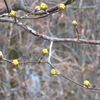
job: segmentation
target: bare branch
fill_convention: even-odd
[[[41,38],[42,38],[49,41],[58,42],[72,42],[76,43],[89,44],[96,45],[100,45],[100,40],[93,40],[79,39],[79,40],[76,38],[60,38],[52,37],[41,34],[38,32],[37,32],[28,26],[26,25],[22,25],[24,24],[20,22],[16,22],[16,23],[11,19],[2,18],[1,17],[0,22],[8,22],[13,23],[21,27],[33,35],[38,37]]]
[[[58,71],[60,73],[58,75],[64,78],[77,85],[83,88],[91,90],[100,90],[100,88],[96,88],[90,87],[88,88],[81,84],[77,82],[76,82],[73,80],[67,77],[57,70],[55,66],[49,61],[41,61],[41,63],[45,63],[49,64],[52,68]],[[19,62],[19,64],[23,64],[34,63],[39,63],[39,61],[25,61],[23,62]],[[11,61],[6,59],[5,62],[6,60],[9,64]],[[4,92],[2,91],[0,91],[0,92]],[[51,43],[52,45],[52,42]],[[12,63],[11,62],[11,64],[12,64]]]
[[[48,60],[50,63],[50,59],[52,54],[51,55],[52,51],[53,41],[51,41],[49,51],[49,55]]]
[[[58,10],[58,5],[55,6],[48,9],[47,10],[48,13],[50,13]],[[68,5],[74,2],[75,1],[77,0],[67,0],[67,1],[63,3],[66,5]],[[39,15],[46,14],[46,12],[36,12],[35,15]]]
[[[33,11],[25,7],[26,6],[22,3],[24,2],[19,1],[21,2],[18,2],[14,4],[10,7],[8,8],[12,8],[11,9],[16,11],[21,10],[25,12],[30,13]],[[47,10],[48,13],[50,13],[58,10],[58,5],[55,6],[48,9]],[[63,3],[66,5],[68,5],[74,2],[76,0],[67,0],[67,1]],[[5,8],[1,8],[0,11],[0,15],[4,13],[7,13],[7,9]],[[39,11],[41,12],[36,12],[35,15],[42,15],[47,13],[44,11]]]
[[[31,13],[31,10],[25,7],[21,2],[16,2],[18,3],[14,3],[11,7],[7,7],[15,11],[21,10],[28,13]],[[5,8],[1,8],[0,11],[0,15],[4,13],[7,13],[8,12],[7,8],[3,7]]]
[[[9,8],[7,3],[6,0],[4,0],[7,10],[8,14],[9,12]]]

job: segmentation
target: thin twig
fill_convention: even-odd
[[[50,42],[49,53],[48,62],[50,62],[51,54],[52,56],[52,51],[53,41]]]
[[[58,74],[57,72],[57,74],[68,80],[73,83],[83,88],[93,90],[100,90],[100,88],[96,88],[90,87],[88,88],[81,84],[77,82],[76,82],[62,74],[60,71],[58,71],[54,65],[49,61],[41,61],[41,63],[46,63],[50,65],[53,69],[57,70]],[[34,63],[39,63],[39,61],[26,61],[24,62],[19,62],[19,64],[23,64]],[[9,60],[5,58],[2,59],[7,62],[12,64],[13,63]]]
[[[4,0],[7,10],[7,11],[9,15],[9,8],[7,3],[6,0]]]
[[[11,64],[13,63],[9,60],[5,58],[3,58],[3,60]]]
[[[47,62],[50,66],[59,72],[58,75],[59,75],[73,83],[83,88],[91,90],[100,90],[100,88],[98,88],[88,87],[88,88],[81,84],[77,82],[76,82],[62,74],[61,72],[57,70],[55,66],[51,65],[53,64],[49,62]]]

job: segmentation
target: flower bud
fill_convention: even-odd
[[[64,10],[66,6],[64,5],[66,4],[59,4],[59,8],[60,10]]]
[[[17,66],[19,63],[17,59],[16,59],[12,61],[12,64],[15,66]]]
[[[1,51],[0,52],[0,60],[3,60],[3,55]]]
[[[36,6],[35,8],[35,12],[40,11],[41,10],[40,6]]]
[[[9,14],[11,17],[15,17],[16,16],[16,12],[13,10],[11,10]]]
[[[50,74],[54,75],[58,73],[57,72],[55,69],[51,69]]]
[[[76,20],[73,20],[72,23],[75,27],[77,24],[78,24]]]
[[[90,82],[87,80],[85,80],[83,84],[84,84],[85,87],[86,85],[87,89],[90,85]]]
[[[41,10],[45,10],[49,7],[46,5],[47,4],[42,2],[40,5]]]
[[[43,56],[44,55],[48,54],[48,50],[47,49],[43,49],[42,52]]]

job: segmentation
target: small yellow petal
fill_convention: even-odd
[[[55,69],[51,69],[50,74],[54,75],[58,73],[57,72]]]
[[[77,24],[78,24],[76,20],[73,20],[72,23],[75,27]]]
[[[59,8],[60,10],[64,10],[66,6],[64,5],[66,4],[59,4]]]
[[[90,82],[87,80],[85,80],[83,84],[85,85],[83,86],[89,87],[90,86]]]
[[[13,10],[11,10],[9,14],[12,18],[13,17],[16,16],[16,12]]]
[[[16,60],[12,60],[14,61],[12,62],[14,66],[17,66],[19,63],[17,59],[14,59]]]
[[[1,51],[0,52],[0,60],[4,59],[3,58],[3,55]]]
[[[45,10],[49,7],[45,4],[47,3],[41,3],[40,6],[41,10]]]
[[[42,54],[45,54],[43,55],[48,54],[48,50],[47,49],[44,49],[42,50]]]

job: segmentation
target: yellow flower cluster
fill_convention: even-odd
[[[60,10],[64,10],[66,6],[64,5],[66,4],[59,4],[59,8]]]
[[[49,7],[45,4],[47,3],[43,3],[43,1],[40,5],[40,9],[43,10],[45,10]]]
[[[40,5],[35,7],[35,12],[39,11],[40,10],[44,10],[45,12],[48,7],[46,3],[41,2],[41,4]],[[63,4],[59,4],[58,7],[60,10],[64,10],[66,6],[64,5],[66,4],[61,3]]]
[[[46,10],[48,7],[46,3],[41,2],[41,4],[40,5],[35,7],[35,12],[42,10],[46,11]]]
[[[87,80],[85,80],[83,84],[84,84],[85,87],[86,85],[87,89],[90,85],[90,82]]]
[[[58,73],[57,72],[55,69],[51,69],[50,74],[54,75]]]
[[[72,23],[75,27],[77,24],[78,24],[76,20],[73,20]]]
[[[44,55],[48,54],[48,50],[47,49],[43,49],[42,52],[43,56]]]
[[[13,65],[16,66],[19,64],[18,60],[16,59],[12,61]]]
[[[13,10],[11,10],[9,14],[11,17],[15,17],[16,16],[16,12]]]
[[[4,59],[3,58],[3,55],[1,51],[0,52],[0,60]]]

